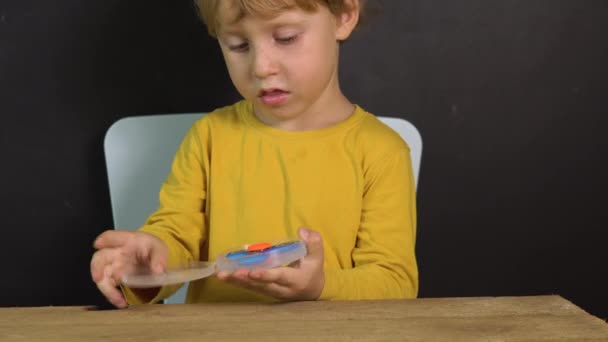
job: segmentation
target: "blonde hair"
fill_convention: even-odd
[[[217,12],[220,2],[225,1],[230,1],[237,11],[237,15],[233,20],[236,22],[248,15],[266,17],[270,18],[276,16],[282,11],[289,9],[298,8],[308,12],[312,12],[316,11],[319,5],[324,6],[329,9],[331,13],[337,16],[349,11],[354,10],[353,4],[358,5],[357,10],[361,11],[365,0],[352,1],[344,0],[194,0],[200,17],[207,27],[208,31],[211,36],[216,37],[219,24]]]

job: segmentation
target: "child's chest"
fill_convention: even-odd
[[[281,238],[285,235],[291,235],[300,225],[323,231],[325,238],[344,238],[345,233],[353,239],[359,224],[363,196],[364,180],[361,163],[357,156],[339,143],[308,143],[279,145],[260,141],[247,141],[224,146],[221,153],[213,153],[210,162],[210,170],[207,197],[212,222],[222,221],[223,229],[233,230],[235,234],[243,234],[243,230],[258,231],[262,228],[270,234],[269,238]],[[220,211],[224,216],[229,215],[232,219],[214,217]]]

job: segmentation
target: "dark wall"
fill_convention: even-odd
[[[419,217],[418,253],[421,272],[421,297],[559,294],[599,316],[608,318],[608,303],[605,261],[608,257],[605,200],[608,184],[606,119],[608,7],[606,1],[542,0],[528,1],[373,0],[376,10],[343,50],[341,75],[343,87],[353,100],[376,114],[406,118],[417,126],[423,135],[424,150],[418,195]],[[112,225],[102,146],[104,133],[115,120],[130,115],[207,111],[238,99],[224,70],[221,53],[197,20],[190,1],[36,1],[0,0],[0,148],[0,206],[3,217],[1,306],[84,305],[104,302],[89,277],[88,267],[95,236]]]

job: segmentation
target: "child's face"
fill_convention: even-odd
[[[306,12],[300,9],[287,10],[272,18],[247,16],[235,22],[235,9],[229,5],[230,1],[222,1],[219,11],[219,20],[218,38],[231,79],[242,96],[253,103],[258,116],[269,119],[274,122],[288,120],[312,113],[317,114],[331,108],[335,107],[332,102],[341,99],[337,76],[338,50],[337,40],[346,39],[352,30],[351,25],[344,24],[342,19],[333,15],[327,8],[320,6],[316,12]]]

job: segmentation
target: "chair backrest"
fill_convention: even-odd
[[[422,152],[422,139],[420,133],[414,125],[408,121],[400,118],[378,117],[381,121],[394,130],[401,136],[404,141],[406,141],[410,148],[410,155],[411,159],[415,185],[416,189],[418,184]]]
[[[114,225],[118,229],[137,229],[158,206],[159,189],[169,172],[174,155],[188,130],[204,113],[195,114],[179,114],[127,117],[119,120],[110,127],[104,139],[104,148]],[[422,141],[418,130],[406,120],[394,118],[379,117],[379,119],[400,134],[410,147],[414,179],[417,185],[422,151]],[[175,294],[166,300],[167,303],[184,303],[186,289],[185,285]]]

